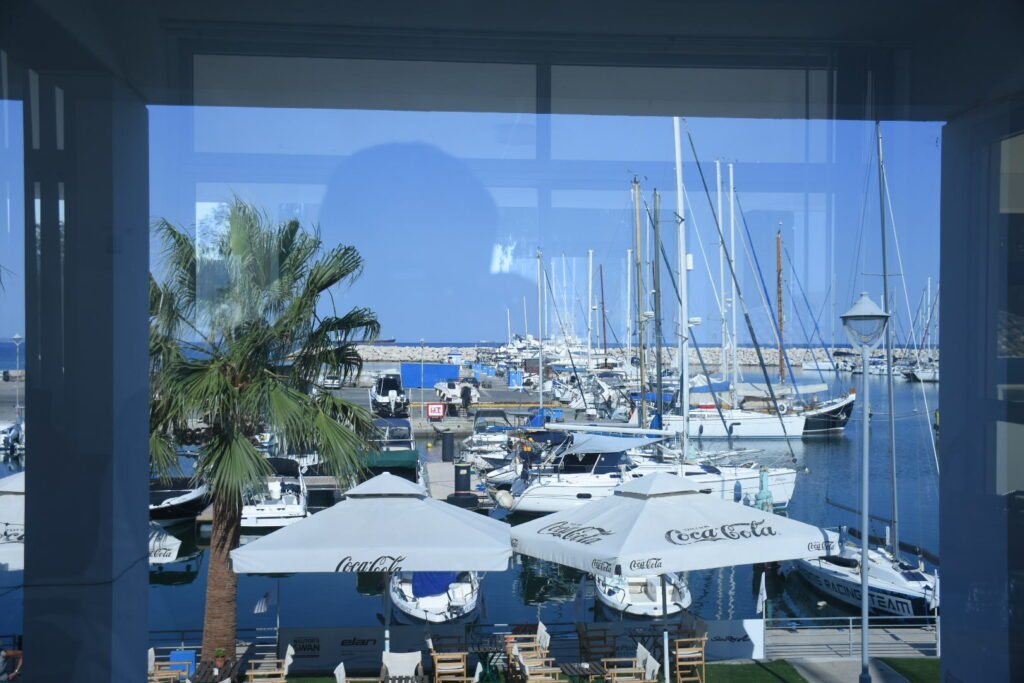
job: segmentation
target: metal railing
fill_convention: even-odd
[[[859,616],[845,617],[778,618],[764,619],[764,646],[766,658],[773,659],[800,657],[859,657],[862,631]],[[913,617],[871,616],[868,625],[868,643],[871,656],[940,656],[940,616]]]

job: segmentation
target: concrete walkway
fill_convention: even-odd
[[[858,681],[861,670],[860,659],[815,658],[798,658],[786,660],[806,679],[818,683],[854,683]],[[868,664],[873,683],[907,683],[907,679],[899,674],[879,660],[871,659]]]

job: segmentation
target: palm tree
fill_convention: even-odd
[[[202,652],[235,651],[237,579],[230,566],[229,552],[238,546],[243,493],[262,484],[272,471],[252,441],[259,432],[272,431],[289,450],[316,450],[335,475],[347,478],[361,470],[359,455],[374,427],[368,411],[325,392],[308,393],[325,371],[347,379],[359,374],[362,365],[354,344],[374,338],[380,328],[373,312],[355,307],[343,316],[318,314],[321,296],[359,276],[363,260],[352,246],[325,249],[318,234],[304,230],[294,219],[275,225],[260,211],[236,198],[229,206],[224,231],[206,245],[163,219],[153,226],[164,247],[162,278],[150,276],[151,354],[151,460],[154,470],[165,475],[175,470],[174,438],[198,420],[205,424],[196,462],[196,479],[207,486],[212,497],[213,517]]]

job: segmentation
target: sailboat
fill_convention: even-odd
[[[887,548],[877,543],[875,548],[870,548],[871,540],[867,530],[861,530],[860,546],[842,535],[838,554],[810,560],[799,560],[794,564],[800,576],[823,593],[853,606],[860,606],[862,597],[862,544],[868,543],[868,599],[870,609],[877,613],[898,616],[924,616],[937,611],[939,607],[939,581],[937,573],[929,573],[920,559],[917,563],[906,563],[900,555],[896,474],[893,387],[892,324],[885,327],[885,360],[888,394],[888,411],[889,451],[892,473],[891,480],[892,502],[892,534]],[[886,247],[885,214],[883,207],[882,218],[882,256],[883,300],[888,310],[889,304],[888,267]],[[877,129],[880,188],[884,190],[885,177],[880,125]],[[885,191],[879,191],[884,208]]]

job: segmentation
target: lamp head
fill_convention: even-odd
[[[866,292],[862,292],[861,296],[849,310],[841,316],[845,331],[854,345],[860,347],[872,347],[878,342],[890,316],[876,305],[870,298]]]

